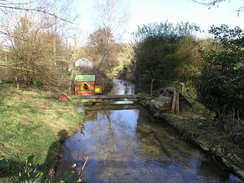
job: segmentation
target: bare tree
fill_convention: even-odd
[[[0,0],[0,11],[4,14],[8,14],[10,10],[11,11],[17,11],[34,12],[38,13],[43,14],[54,17],[66,22],[73,23],[68,19],[67,19],[64,17],[58,16],[57,13],[52,11],[51,8],[55,7],[57,3],[56,1],[41,0],[31,1],[29,0],[25,2],[22,1],[21,3],[16,1],[4,0]],[[64,2],[64,6],[60,9],[62,12],[67,12],[67,7],[67,3]],[[65,6],[66,8],[64,8]],[[64,11],[65,9],[66,11]]]
[[[11,45],[9,48],[10,58],[9,65],[11,65],[17,86],[24,84],[28,86],[37,85],[58,87],[59,79],[60,77],[58,68],[56,63],[52,61],[53,53],[52,51],[53,47],[53,40],[55,40],[56,44],[57,55],[64,56],[66,49],[61,39],[58,35],[51,32],[44,32],[37,28],[35,24],[28,19],[28,17],[22,17],[17,25],[14,29],[13,34],[14,36],[10,37]]]
[[[111,73],[114,67],[118,64],[117,60],[118,54],[120,50],[120,46],[115,42],[111,29],[108,27],[104,27],[97,30],[89,36],[89,50],[90,54],[89,54],[91,58],[95,63],[96,68],[102,71],[106,72]]]
[[[0,27],[0,33],[3,36],[12,36],[7,30],[11,30],[16,24],[20,17],[26,16],[30,17],[36,21],[39,22],[38,25],[41,26],[40,28],[50,31],[58,32],[61,36],[67,37],[68,34],[64,34],[70,29],[70,27],[74,25],[73,21],[74,22],[76,18],[76,11],[70,11],[73,10],[72,4],[73,0],[64,0],[60,1],[54,0],[32,0],[34,1],[28,0],[23,1],[13,0],[0,0],[0,16],[1,20]]]
[[[96,67],[104,72],[111,73],[111,72],[118,62],[117,59],[120,48],[119,44],[116,44],[117,41],[121,39],[125,29],[124,25],[125,25],[127,17],[127,11],[123,5],[121,0],[97,0],[95,6],[95,10],[94,21],[96,29],[89,37],[89,54],[92,59],[95,63]]]
[[[128,6],[127,8],[125,4],[122,3],[126,1],[118,0],[97,0],[95,6],[95,24],[97,28],[108,27],[109,27],[115,37],[115,39],[119,39],[119,37],[121,37],[124,32],[125,28],[124,26],[126,23],[128,16]]]
[[[41,0],[29,1],[18,3],[17,0],[9,1],[11,0],[0,0],[0,14],[1,18],[0,29],[0,39],[5,41],[5,48],[10,56],[10,58],[8,62],[1,65],[0,68],[11,68],[12,73],[15,77],[17,84],[22,84],[33,85],[36,81],[46,86],[59,86],[62,78],[60,74],[64,72],[58,68],[65,68],[67,64],[63,62],[69,59],[66,43],[63,38],[66,31],[72,23],[70,20],[73,20],[73,15],[68,14],[68,7],[72,5],[70,0],[55,1],[51,0]],[[57,64],[56,60],[61,60],[63,64]]]

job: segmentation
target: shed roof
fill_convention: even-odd
[[[95,75],[76,75],[75,80],[76,81],[95,81]]]

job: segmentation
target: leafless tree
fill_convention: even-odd
[[[55,44],[58,56],[64,56],[66,49],[60,37],[52,32],[44,32],[37,28],[35,24],[28,19],[28,17],[22,17],[19,22],[15,27],[13,31],[13,36],[9,37],[11,44],[8,51],[10,58],[7,67],[11,66],[12,71],[12,75],[14,76],[17,86],[23,84],[29,86],[37,84],[37,85],[48,86],[58,86],[59,81],[60,77],[58,68],[57,64],[53,60],[53,41],[57,42]]]
[[[0,27],[0,33],[3,36],[11,36],[7,30],[11,30],[16,24],[19,20],[20,17],[26,16],[30,17],[35,20],[38,24],[39,28],[48,30],[49,32],[52,31],[57,32],[64,37],[69,34],[66,34],[74,22],[77,14],[73,13],[72,0],[32,0],[18,1],[20,0],[0,0],[0,16],[1,20]]]
[[[11,11],[17,11],[34,12],[47,15],[61,20],[67,22],[72,23],[72,21],[71,21],[65,17],[59,16],[58,15],[56,9],[55,11],[55,7],[57,10],[57,3],[56,1],[42,0],[37,0],[33,1],[29,0],[24,2],[22,0],[22,2],[7,0],[0,0],[0,9],[1,13],[6,14],[7,14]],[[60,8],[60,12],[62,12],[62,15],[67,15],[67,8],[68,10],[67,2],[69,1],[62,1],[63,3],[62,7]],[[69,3],[70,4],[71,4],[70,0]]]
[[[69,29],[69,25],[74,24],[70,21],[73,17],[66,11],[71,2],[70,0],[55,1],[51,0],[41,0],[29,1],[18,3],[17,0],[9,1],[11,0],[0,0],[0,14],[1,18],[0,29],[0,40],[4,40],[5,44],[5,50],[10,56],[8,63],[2,64],[0,68],[11,68],[17,84],[23,84],[31,85],[35,82],[38,82],[47,86],[55,86],[59,85],[60,79],[60,74],[62,72],[57,69],[62,66],[66,64],[57,64],[56,60],[67,60],[68,58],[67,48],[63,39],[65,30]]]
[[[114,67],[116,66],[117,62],[117,57],[120,50],[120,46],[115,42],[111,29],[108,27],[104,27],[97,30],[89,36],[89,50],[91,59],[95,62],[95,64],[96,68],[102,71],[109,73],[111,73]]]
[[[114,36],[115,40],[120,40],[125,32],[127,19],[128,19],[128,8],[126,2],[127,1],[117,0],[96,0],[95,7],[94,21],[96,29],[107,27],[111,30]]]
[[[96,0],[95,7],[94,21],[96,29],[89,37],[89,54],[91,58],[96,64],[95,64],[97,68],[105,72],[110,73],[118,62],[117,60],[118,54],[120,47],[116,42],[122,38],[125,28],[127,17],[127,10],[125,6],[121,0]]]

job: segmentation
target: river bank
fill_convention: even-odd
[[[52,93],[35,89],[18,89],[8,84],[0,84],[0,120],[1,124],[0,133],[0,183],[2,178],[5,177],[13,176],[18,173],[16,170],[24,165],[27,158],[33,155],[35,164],[49,169],[53,169],[58,159],[58,154],[63,140],[81,128],[83,114],[74,112],[74,106],[70,103],[66,103],[58,100],[58,98]]]
[[[143,97],[137,102],[144,107],[155,117],[159,119],[173,127],[185,140],[198,146],[204,151],[209,153],[219,160],[229,169],[235,174],[243,180],[244,180],[244,149],[242,146],[241,142],[237,143],[233,141],[233,136],[226,133],[222,130],[217,127],[212,114],[208,111],[201,105],[197,103],[193,104],[192,110],[188,110],[180,113],[180,114],[167,113],[163,112],[163,113],[156,109],[152,107],[151,103],[152,97]]]

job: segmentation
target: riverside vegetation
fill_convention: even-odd
[[[232,133],[243,129],[244,89],[244,31],[238,27],[231,28],[226,25],[216,26],[212,26],[209,31],[215,38],[211,40],[198,40],[191,34],[196,31],[199,31],[199,27],[186,23],[182,23],[175,26],[171,23],[165,22],[166,23],[144,25],[143,27],[139,28],[136,34],[137,42],[134,48],[135,52],[135,57],[134,68],[136,76],[136,83],[138,92],[142,92],[151,93],[159,88],[172,87],[176,87],[185,95],[193,99],[198,100],[207,108],[215,113],[219,127],[228,133]]]
[[[135,61],[134,65],[137,81],[137,91],[153,94],[159,88],[173,87],[178,88],[178,90],[195,104],[202,103],[199,108],[199,105],[193,105],[193,111],[183,112],[180,114],[158,114],[164,119],[194,142],[204,149],[213,153],[222,159],[226,165],[234,169],[239,176],[244,177],[244,169],[243,165],[244,161],[244,119],[244,48],[244,31],[238,27],[231,28],[226,25],[216,26],[212,26],[209,32],[213,35],[214,39],[204,40],[197,40],[192,34],[192,32],[201,30],[197,26],[186,23],[182,23],[175,26],[167,22],[164,23],[145,25],[137,30],[136,36],[138,41],[134,48],[135,52]],[[142,102],[142,104],[148,106],[151,99]],[[200,113],[195,109],[202,109]]]

